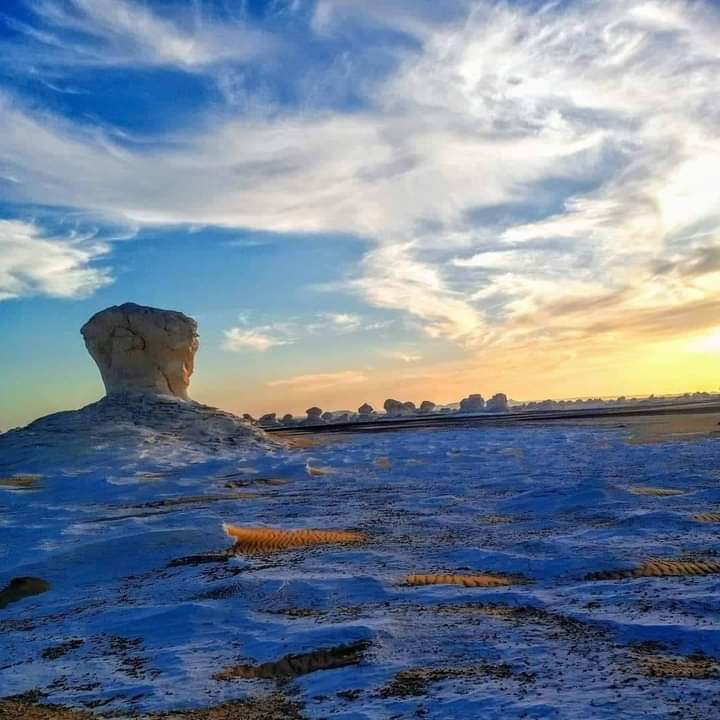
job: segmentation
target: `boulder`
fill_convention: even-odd
[[[383,406],[387,416],[390,417],[397,417],[401,415],[403,411],[403,403],[394,399],[390,398],[385,401]]]
[[[323,421],[322,416],[323,412],[322,409],[316,406],[311,407],[306,410],[307,416],[303,422],[307,424],[321,424]]]
[[[460,401],[460,412],[482,412],[485,408],[485,402],[481,394],[471,394]]]
[[[280,424],[277,420],[276,413],[268,413],[260,417],[258,421],[258,425],[262,427],[276,427]]]
[[[508,409],[508,397],[503,393],[498,393],[494,395],[487,401],[486,408],[489,412],[506,412]]]
[[[81,329],[86,346],[98,367],[108,396],[121,393],[136,393],[173,396],[185,400],[189,400],[187,392],[194,366],[194,357],[198,348],[197,323],[182,313],[137,305],[132,302],[102,310],[93,316]]]
[[[435,409],[437,405],[433,402],[428,400],[424,400],[421,404],[418,412],[422,414],[427,414],[432,413]]]

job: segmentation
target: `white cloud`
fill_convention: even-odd
[[[362,318],[358,315],[347,313],[339,313],[325,312],[318,315],[321,322],[326,322],[345,332],[351,332],[360,329],[362,326]]]
[[[360,371],[348,370],[337,372],[299,375],[288,378],[271,381],[265,384],[269,387],[274,388],[282,387],[291,390],[301,390],[305,392],[317,391],[344,385],[353,384],[362,384],[366,383],[368,379],[366,374]]]
[[[89,236],[80,236],[73,234],[63,237],[48,235],[31,223],[18,220],[0,220],[0,300],[38,295],[66,298],[83,297],[112,281],[108,269],[92,267],[93,261],[109,252],[109,246]]]
[[[220,22],[199,12],[175,12],[172,18],[153,13],[146,4],[128,0],[38,0],[31,6],[40,28],[7,18],[13,29],[25,35],[29,44],[21,52],[16,46],[11,54],[5,54],[8,61],[31,60],[34,67],[45,67],[55,73],[63,66],[133,66],[156,65],[175,66],[189,70],[196,69],[227,61],[248,60],[276,46],[276,41],[238,21]]]
[[[469,8],[461,22],[434,14],[423,2],[423,12],[413,12],[412,3],[392,2],[391,25],[415,36],[419,50],[406,50],[398,67],[374,87],[363,111],[330,113],[306,108],[265,116],[209,120],[203,128],[177,134],[167,146],[126,146],[99,133],[0,98],[0,174],[16,180],[5,189],[12,199],[86,208],[121,214],[137,222],[206,224],[289,232],[337,232],[358,234],[375,243],[348,286],[374,305],[405,311],[423,322],[428,333],[467,342],[493,337],[490,314],[507,322],[573,295],[607,291],[636,281],[670,246],[680,259],[703,242],[716,241],[720,179],[720,111],[715,101],[720,73],[720,18],[712,3],[675,0],[592,0],[533,7],[478,0],[453,6]],[[223,36],[210,26],[208,41],[189,42],[176,25],[143,16],[139,25],[119,20],[116,30],[158,61],[198,65],[222,56],[212,40]],[[338,17],[386,24],[370,3],[325,0],[318,5],[315,29],[332,32]],[[668,276],[636,299],[636,304],[685,302],[689,296]],[[93,28],[106,28],[100,20],[136,6],[75,0],[82,17],[93,17]],[[550,252],[542,243],[564,239],[569,252]],[[692,292],[712,292],[696,283]]]
[[[264,352],[274,347],[292,344],[291,340],[278,336],[273,330],[272,326],[266,326],[257,328],[247,328],[235,327],[224,331],[225,340],[222,346],[224,350],[237,352],[247,350],[260,352]]]
[[[398,360],[405,363],[410,363],[419,362],[423,357],[419,354],[411,351],[397,350],[390,350],[386,351],[382,351],[381,355],[390,359]]]

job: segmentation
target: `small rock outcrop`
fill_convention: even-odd
[[[485,401],[481,394],[471,394],[460,401],[460,412],[482,412],[485,408]]]
[[[367,403],[365,403],[358,408],[358,414],[361,418],[365,419],[371,416],[375,415],[375,411],[372,406]]]
[[[303,422],[307,424],[319,424],[323,422],[322,416],[323,412],[322,409],[316,406],[307,409],[306,412],[307,416]]]
[[[102,310],[93,316],[81,329],[87,349],[99,368],[107,395],[132,392],[161,395],[169,395],[185,400],[189,399],[187,392],[194,366],[194,357],[198,347],[197,322],[182,313],[137,305],[132,302]]]
[[[418,412],[422,414],[427,414],[431,413],[435,410],[436,406],[434,402],[427,400],[423,400],[418,411]]]
[[[401,415],[403,410],[403,403],[395,399],[390,398],[385,400],[383,407],[388,417],[397,417]]]
[[[486,409],[490,412],[506,412],[508,409],[508,397],[503,393],[497,393],[488,400],[486,404]]]
[[[276,427],[280,424],[277,418],[276,413],[268,413],[261,416],[258,421],[258,425],[262,427]]]

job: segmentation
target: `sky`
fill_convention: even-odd
[[[52,411],[80,406],[103,395],[100,380],[78,332],[91,313],[127,301],[182,311],[198,319],[201,344],[191,387],[192,398],[237,412],[302,412],[308,406],[348,410],[389,397],[450,403],[468,394],[504,392],[516,400],[717,390],[720,379],[720,3],[709,0],[442,0],[4,0],[0,7],[0,424],[3,430]]]

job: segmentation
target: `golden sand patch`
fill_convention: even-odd
[[[504,664],[482,664],[473,666],[449,667],[413,668],[400,671],[394,676],[390,682],[381,688],[378,692],[379,697],[384,698],[397,697],[401,698],[425,695],[429,690],[429,685],[438,682],[453,680],[488,678],[505,679],[513,678],[514,674],[510,665]],[[515,676],[519,679],[532,682],[535,678],[533,674],[523,673]]]
[[[31,490],[38,489],[43,476],[38,474],[20,474],[6,477],[0,477],[0,487],[19,490]]]
[[[523,579],[497,574],[482,573],[484,574],[412,574],[407,576],[404,583],[409,586],[444,585],[457,585],[467,587],[493,587],[508,586],[522,583]]]
[[[0,719],[5,720],[93,720],[94,716],[85,712],[53,705],[33,705],[27,702],[9,699],[7,700],[0,700]]]
[[[590,573],[586,576],[586,580],[612,580],[645,577],[701,576],[720,573],[720,562],[704,560],[670,560],[661,558],[648,560],[642,563],[638,568],[627,570],[603,571]]]
[[[478,521],[483,524],[512,524],[515,520],[512,516],[498,515],[486,515],[478,517]]]
[[[639,659],[640,668],[642,673],[647,676],[659,678],[674,678],[703,679],[716,678],[720,676],[720,667],[716,661],[703,655],[696,655],[684,657],[676,657],[657,655],[650,655]]]
[[[242,664],[231,666],[212,676],[214,680],[228,681],[236,679],[270,679],[281,680],[296,677],[318,671],[339,668],[360,663],[369,646],[367,640],[354,643],[316,650],[308,653],[287,655],[279,660],[256,665],[250,664]]]
[[[643,496],[667,497],[687,494],[685,490],[647,486],[633,486],[628,489],[633,494]]]
[[[692,519],[700,522],[711,523],[720,523],[720,513],[700,513],[692,516]]]
[[[306,466],[306,471],[309,476],[313,477],[320,476],[331,475],[335,472],[333,468],[325,467],[313,466],[308,463]]]
[[[180,710],[136,716],[144,720],[239,720],[294,720],[301,720],[305,717],[301,711],[301,706],[279,692],[268,695],[232,701],[210,708],[198,708],[190,710]],[[0,720],[100,720],[105,716],[55,705],[34,704],[26,700],[9,700],[0,700]]]
[[[310,529],[288,530],[274,528],[254,527],[240,527],[227,524],[223,524],[223,528],[226,534],[235,539],[234,551],[239,552],[274,552],[296,548],[320,545],[354,543],[364,542],[367,538],[365,534],[353,531],[325,530]]]

